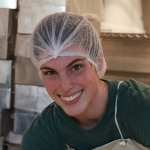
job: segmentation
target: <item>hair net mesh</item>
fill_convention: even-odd
[[[106,69],[106,65],[105,60],[103,55],[103,51],[101,46],[98,33],[88,20],[82,16],[74,13],[62,12],[58,12],[60,13],[55,13],[48,16],[47,16],[40,21],[36,27],[31,37],[31,59],[34,65],[35,65],[39,70],[41,65],[42,65],[48,61],[55,58],[59,56],[80,56],[84,57],[91,63],[95,66],[100,78],[104,75]],[[74,47],[73,49],[71,48]]]

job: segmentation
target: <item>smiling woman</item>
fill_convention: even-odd
[[[106,65],[98,34],[94,28],[87,19],[82,16],[72,13],[62,12],[64,13],[57,13],[47,16],[41,20],[33,32],[31,40],[31,59],[32,61],[39,71],[41,78],[48,93],[54,102],[48,106],[43,111],[33,122],[27,129],[24,134],[22,142],[21,150],[67,150],[71,149],[82,150],[96,150],[125,149],[132,150],[145,149],[145,147],[150,147],[150,98],[150,86],[131,79],[121,82],[113,80],[111,81],[102,79],[106,69]],[[142,144],[143,146],[139,145],[138,143]]]
[[[101,96],[99,88],[101,88],[101,86],[99,86],[100,82],[99,78],[98,77],[94,66],[90,63],[83,57],[79,56],[67,56],[65,57],[58,57],[47,62],[42,65],[40,71],[41,69],[41,76],[45,87],[46,87],[47,91],[49,94],[60,107],[65,111],[67,115],[71,116],[84,115],[86,116],[87,111],[94,108],[97,104],[97,100],[99,101],[99,99]]]

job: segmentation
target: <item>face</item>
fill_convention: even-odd
[[[95,103],[97,96],[99,93],[98,88],[99,84],[99,80],[94,66],[85,59],[87,58],[76,56],[63,56],[52,59],[41,66],[40,70],[44,85],[48,93],[59,106],[70,116],[77,116],[83,114],[87,112],[91,109],[92,111],[92,103]]]

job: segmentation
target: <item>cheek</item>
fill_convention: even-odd
[[[80,79],[80,82],[88,86],[91,86],[89,85],[94,86],[99,82],[99,79],[97,75],[97,74],[94,69],[88,69],[91,71],[87,71],[80,77],[79,81]]]
[[[53,81],[45,80],[43,80],[43,83],[47,91],[50,95],[57,89],[57,83]]]
[[[76,82],[85,84],[89,84],[94,82],[94,81],[98,79],[97,74],[95,70],[95,67],[91,65],[87,66],[84,70],[83,69],[81,73],[80,71],[80,73],[73,76],[74,80],[76,80]]]
[[[80,75],[75,77],[74,80],[75,83],[81,84],[86,86],[87,85],[91,82],[92,82],[93,78],[91,74],[92,73],[86,72],[85,72],[81,74]]]

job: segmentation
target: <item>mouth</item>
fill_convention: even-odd
[[[69,102],[73,101],[74,100],[80,96],[81,95],[81,91],[79,91],[79,92],[73,95],[68,97],[60,96],[62,100]]]

